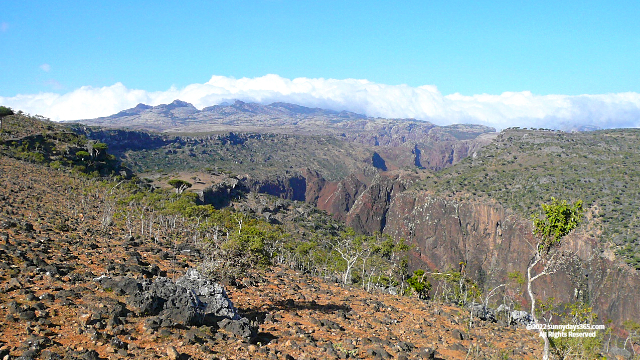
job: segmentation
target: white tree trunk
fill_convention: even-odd
[[[535,259],[527,268],[527,280],[528,278],[527,288],[528,294],[530,298],[531,304],[531,315],[536,325],[540,324],[535,313],[535,297],[533,293],[532,286],[533,281],[542,275],[546,274],[546,268],[538,274],[532,277],[531,274],[533,269],[541,259],[541,256],[539,252],[536,252]],[[547,330],[540,330],[540,334],[542,335],[544,342],[543,356],[543,360],[548,360],[549,358],[550,342],[549,342]]]

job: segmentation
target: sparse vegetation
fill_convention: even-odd
[[[532,257],[527,268],[527,291],[530,299],[531,309],[531,313],[536,324],[541,324],[536,314],[536,297],[532,289],[534,281],[542,276],[554,274],[562,263],[559,252],[553,250],[559,246],[562,239],[579,225],[582,220],[583,213],[582,200],[577,200],[573,205],[568,205],[565,200],[560,201],[552,197],[552,202],[549,204],[543,204],[542,208],[544,215],[542,217],[536,216],[533,217],[533,231],[538,240]],[[550,340],[548,336],[548,331],[545,331],[544,341],[543,360],[549,359],[550,345]],[[537,270],[536,265],[542,264],[542,270]],[[545,323],[549,323],[551,319],[549,318]]]
[[[253,134],[217,133],[219,134],[169,135],[150,135],[158,142],[157,147],[124,149],[118,154],[126,165],[138,172],[170,172],[189,171],[200,168],[208,168],[216,172],[232,172],[238,174],[247,174],[259,178],[264,178],[294,173],[306,168],[318,171],[331,180],[342,178],[355,171],[364,171],[368,166],[365,160],[371,158],[372,150],[343,141],[332,136],[311,136],[276,134]]]
[[[58,169],[62,168],[69,169],[91,176],[117,176],[127,172],[112,155],[107,154],[107,145],[103,143],[96,143],[88,140],[84,137],[69,131],[66,127],[37,116],[28,116],[19,113],[11,116],[6,116],[3,120],[3,128],[0,134],[0,154],[35,163],[48,165],[53,168]]]
[[[13,115],[14,115],[14,113],[12,109],[8,107],[2,106],[0,106],[0,132],[4,131],[3,130],[3,120],[6,116]]]
[[[415,270],[413,275],[411,278],[407,279],[410,289],[416,293],[420,299],[427,299],[431,290],[431,284],[426,278],[426,274],[424,270],[418,269],[420,270]]]
[[[492,143],[454,166],[432,176],[417,187],[435,192],[494,199],[522,216],[528,216],[542,203],[551,201],[551,197],[570,199],[582,199],[589,222],[584,231],[599,239],[605,248],[610,247],[633,268],[640,269],[640,220],[637,201],[640,197],[640,184],[634,180],[640,177],[640,129],[625,129],[570,133],[552,131],[517,129],[506,129]]]
[[[464,351],[445,348],[451,354],[465,353],[480,358],[505,358],[515,354],[486,344],[508,340],[511,345],[522,342],[522,333],[507,340],[483,335],[481,327],[491,327],[492,334],[512,331],[488,322],[477,328],[470,341],[466,334],[455,335],[439,330],[445,327],[461,331],[460,321],[469,314],[465,308],[481,299],[485,307],[492,293],[482,294],[482,287],[466,274],[466,262],[442,272],[433,269],[408,272],[408,245],[383,234],[361,235],[334,220],[326,213],[307,204],[253,193],[233,198],[221,209],[202,204],[196,194],[187,190],[191,184],[168,173],[160,180],[178,190],[155,188],[147,181],[121,176],[106,144],[99,141],[90,142],[50,122],[22,115],[12,115],[2,136],[3,175],[18,168],[25,173],[41,173],[42,184],[3,176],[2,217],[22,216],[21,221],[2,221],[3,231],[12,234],[2,239],[0,276],[3,281],[19,277],[26,287],[35,282],[38,295],[64,287],[87,296],[65,309],[63,315],[74,321],[49,326],[44,319],[38,325],[20,329],[10,320],[3,322],[3,330],[12,329],[7,336],[22,341],[34,331],[45,337],[52,334],[66,345],[69,340],[55,333],[74,324],[82,330],[73,332],[73,338],[85,340],[95,333],[97,337],[123,338],[132,343],[139,337],[145,341],[171,341],[178,332],[185,348],[200,349],[210,345],[190,335],[195,330],[176,327],[150,338],[149,321],[130,316],[119,325],[112,323],[105,328],[107,319],[76,321],[71,309],[88,304],[96,276],[121,274],[135,270],[140,277],[173,276],[194,265],[211,278],[238,287],[232,290],[256,322],[263,321],[267,313],[286,316],[284,321],[275,320],[260,331],[272,331],[293,344],[290,334],[300,334],[317,345],[320,336],[360,336],[363,328],[385,329],[389,335],[376,335],[395,342],[386,349],[397,355],[414,352],[413,345],[396,343],[400,336],[419,339],[421,346],[442,341],[436,334],[440,331],[449,343],[462,344]],[[534,230],[540,241],[530,271],[538,263],[553,262],[552,256],[562,237],[577,227],[582,216],[582,202],[571,203],[553,200],[542,208],[545,216],[534,218]],[[600,337],[592,342],[552,342],[552,349],[558,357],[597,355],[602,345]],[[41,262],[54,246],[62,253],[74,269],[63,281],[42,271],[47,264]],[[587,303],[568,304],[561,316],[568,321],[593,321],[593,310]],[[364,351],[361,340],[329,343],[326,347],[350,357],[375,356]],[[263,294],[256,299],[279,298],[269,303],[245,299],[239,288],[258,284],[269,291],[287,291],[288,298],[275,294]],[[28,297],[24,305],[40,303],[32,293],[16,287],[13,279],[0,294],[1,299]],[[523,273],[511,271],[502,285],[513,293],[526,282]],[[627,321],[628,335],[625,345],[628,350],[637,342],[638,325]],[[313,331],[305,331],[310,319],[294,322],[312,311],[335,320],[315,319]],[[118,298],[118,288],[106,287],[101,292],[101,304]],[[317,295],[332,292],[338,288],[332,302],[319,304]],[[6,250],[16,244],[16,239],[27,245],[30,252]],[[254,350],[242,350],[245,357],[268,347],[258,342]],[[83,345],[104,352],[104,346],[88,340]],[[529,285],[550,267],[539,273],[528,272]],[[548,301],[542,310],[549,315],[557,308]],[[286,268],[295,270],[296,282],[289,282],[290,276]],[[140,348],[130,346],[130,354],[142,355]],[[34,126],[17,126],[15,120],[23,121]],[[332,285],[319,284],[321,278],[331,280]],[[414,297],[382,297],[389,293]],[[128,338],[123,337],[137,329],[144,330]],[[537,356],[538,350],[527,348],[528,353]],[[348,326],[357,326],[358,332],[344,329]],[[411,304],[399,311],[396,304]],[[266,271],[275,265],[277,274]],[[477,336],[488,340],[484,343],[475,340]],[[363,307],[372,311],[364,316]],[[216,327],[206,329],[215,334]],[[12,357],[19,347],[13,347]]]
[[[552,352],[557,359],[595,359],[601,356],[602,350],[603,331],[595,331],[595,337],[562,337],[550,338],[550,343]],[[557,314],[563,324],[576,325],[588,324],[593,325],[597,323],[597,316],[593,312],[593,308],[582,302],[578,302],[571,304],[565,304],[564,311]],[[587,329],[583,332],[590,332]]]

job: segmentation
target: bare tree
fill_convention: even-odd
[[[352,229],[349,231],[345,232],[333,247],[333,248],[342,258],[346,263],[346,268],[343,277],[343,284],[351,284],[351,273],[358,259],[371,252],[371,248],[365,241],[366,236],[356,236]]]
[[[629,333],[624,343],[623,348],[626,349],[628,343],[630,343],[632,352],[633,351],[634,357],[636,354],[634,344],[634,340],[640,339],[640,324],[632,320],[628,320],[623,323],[623,325]]]

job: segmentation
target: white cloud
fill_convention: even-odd
[[[556,128],[570,128],[578,126],[595,126],[603,128],[640,127],[640,93],[630,93],[567,96],[569,95],[536,95],[529,92],[508,92],[498,95],[485,94],[468,96],[458,94],[442,95],[435,86],[386,85],[358,79],[343,79],[304,78],[288,79],[272,74],[261,77],[236,79],[231,77],[214,76],[204,84],[192,84],[182,88],[173,87],[165,91],[151,92],[143,90],[129,89],[121,83],[105,87],[82,87],[66,94],[46,93],[0,97],[0,103],[29,113],[43,115],[56,120],[71,120],[107,116],[142,103],[152,105],[165,104],[177,99],[189,102],[200,108],[236,99],[251,102],[270,103],[280,101],[336,110],[347,110],[375,117],[412,118],[426,120],[442,125],[458,123],[480,123],[502,129],[510,126]]]
[[[49,72],[51,70],[51,66],[49,64],[45,63],[39,66],[41,70],[46,71],[44,72]]]

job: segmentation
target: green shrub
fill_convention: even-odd
[[[418,269],[420,270],[416,270],[411,278],[407,279],[407,282],[412,290],[417,294],[420,299],[427,299],[431,290],[431,283],[426,280],[426,275],[424,270]]]

